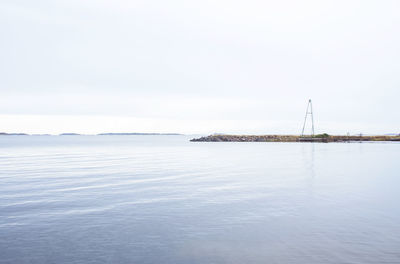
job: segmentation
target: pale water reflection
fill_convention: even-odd
[[[303,143],[191,143],[188,136],[2,136],[0,142],[0,263],[305,263],[400,263],[400,191],[400,164],[398,160],[400,144],[394,143],[315,144]]]

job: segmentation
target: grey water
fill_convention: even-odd
[[[189,142],[189,136],[1,136],[0,141],[0,263],[294,263],[298,264],[345,263],[400,263],[400,144],[396,143],[221,143]]]

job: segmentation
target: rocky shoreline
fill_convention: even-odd
[[[376,141],[400,141],[400,135],[394,136],[344,136],[336,135],[334,136],[326,134],[322,134],[311,137],[303,137],[296,135],[211,135],[203,137],[191,139],[192,142],[321,142],[325,143],[334,142],[353,142]]]

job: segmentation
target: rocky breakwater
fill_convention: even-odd
[[[212,135],[203,137],[199,138],[197,138],[190,140],[193,142],[295,142],[298,140],[298,136],[288,135]]]
[[[326,134],[321,134],[313,136],[305,137],[298,136],[294,135],[228,135],[219,134],[196,138],[190,140],[193,142],[321,142],[325,143],[334,142],[354,142],[377,141],[400,141],[400,135],[392,136],[386,136],[388,135],[380,136],[344,136],[338,135],[334,136]]]

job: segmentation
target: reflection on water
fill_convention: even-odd
[[[400,263],[400,212],[398,187],[400,166],[398,159],[400,144],[370,143],[361,144],[255,143],[191,143],[186,136],[101,136],[21,137],[0,137],[0,263],[308,263]]]

